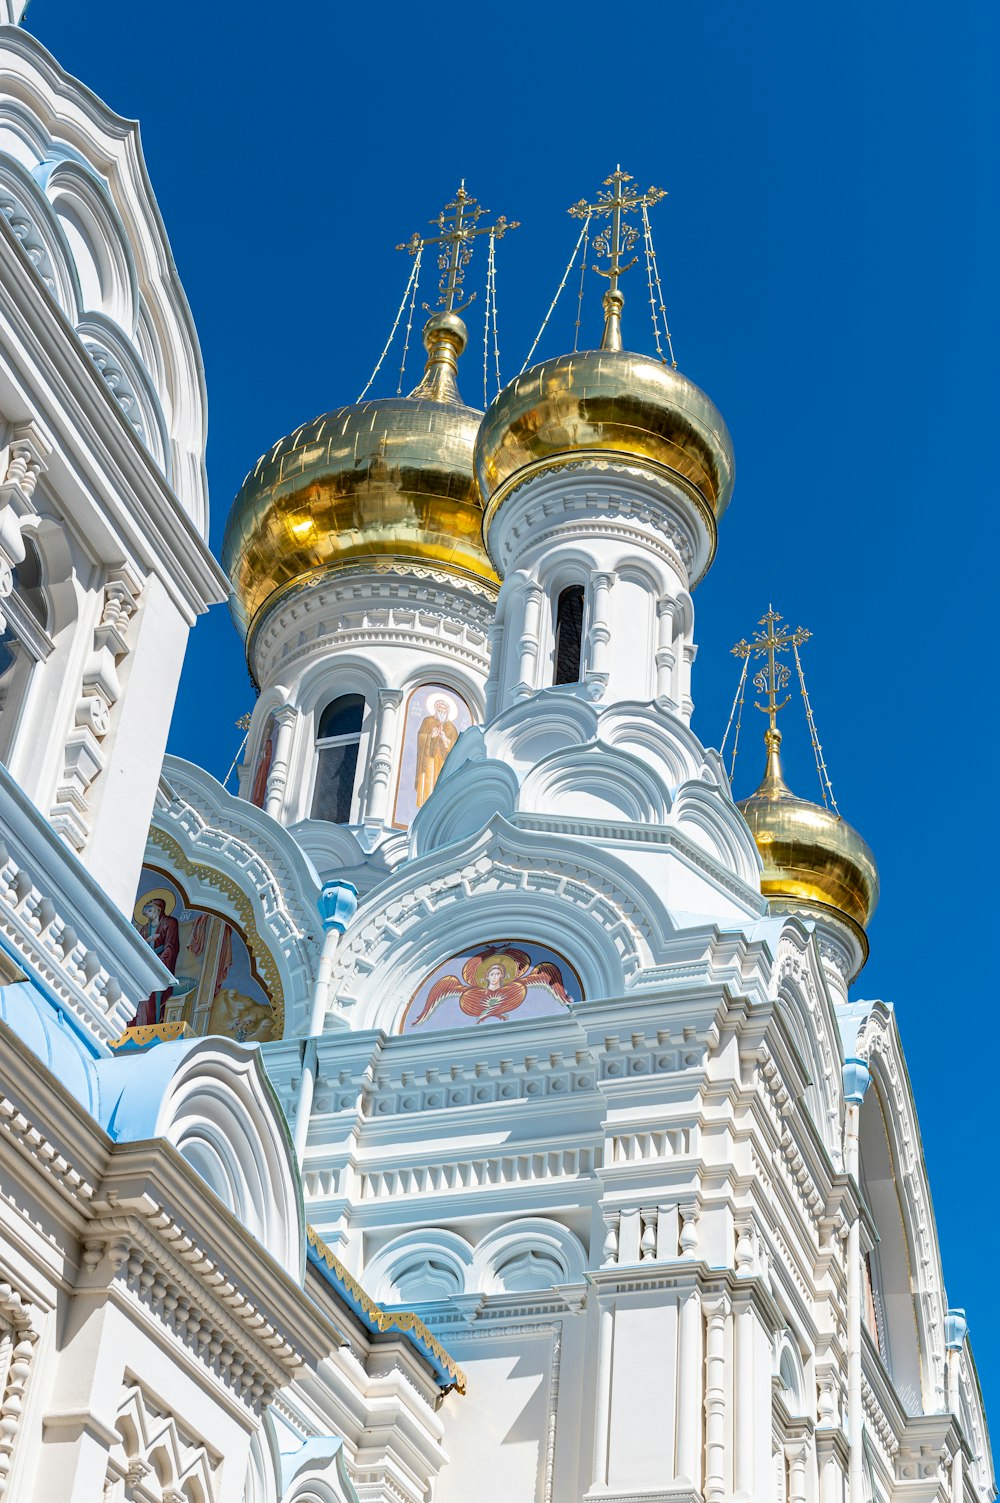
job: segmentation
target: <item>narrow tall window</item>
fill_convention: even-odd
[[[558,597],[556,615],[554,663],[554,684],[577,683],[581,675],[581,662],[584,603],[584,588],[575,584],[563,590]]]
[[[339,697],[330,703],[321,715],[317,735],[317,772],[311,812],[313,818],[338,823],[348,823],[351,817],[354,787],[365,703],[364,696],[353,694]]]

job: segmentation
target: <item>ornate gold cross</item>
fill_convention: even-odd
[[[441,273],[439,284],[439,304],[445,311],[459,313],[475,299],[475,292],[456,307],[456,300],[462,296],[465,270],[472,256],[472,247],[469,242],[478,236],[489,234],[498,239],[503,237],[507,230],[519,228],[519,221],[509,222],[502,215],[491,225],[479,225],[479,219],[490,212],[467,193],[463,179],[453,201],[447,204],[437,217],[428,222],[439,230],[438,235],[427,237],[415,232],[408,241],[398,245],[396,250],[405,250],[414,257],[427,245],[441,245],[437,263]]]
[[[791,695],[787,694],[779,702],[778,697],[788,686],[791,670],[787,664],[779,660],[779,654],[795,649],[812,635],[809,631],[800,627],[794,630],[777,624],[784,619],[770,607],[758,624],[766,629],[762,632],[755,632],[751,641],[743,639],[730,650],[741,659],[766,657],[767,661],[754,676],[754,686],[768,701],[764,704],[755,701],[755,706],[769,717],[771,731],[775,730],[777,713],[786,705]]]
[[[622,216],[627,211],[653,205],[667,196],[666,191],[652,186],[644,195],[625,186],[634,180],[629,174],[623,172],[619,164],[612,175],[604,181],[604,190],[598,192],[596,203],[590,204],[583,198],[568,209],[570,215],[582,219],[592,215],[611,216],[611,224],[594,239],[594,253],[610,258],[609,269],[594,267],[595,272],[610,279],[609,290],[616,291],[619,277],[635,263],[637,256],[623,266],[621,259],[631,249],[639,235],[639,230]]]
[[[634,256],[624,265],[621,261],[638,239],[639,229],[624,217],[627,211],[647,208],[666,197],[666,190],[651,187],[643,194],[626,186],[634,180],[622,170],[619,164],[598,193],[596,204],[582,199],[567,210],[574,217],[585,219],[593,215],[610,216],[611,222],[593,240],[595,254],[608,258],[610,263],[607,269],[595,265],[593,269],[608,279],[609,285],[603,299],[606,323],[601,348],[618,350],[622,349],[620,319],[624,300],[618,288],[619,277],[639,259]]]

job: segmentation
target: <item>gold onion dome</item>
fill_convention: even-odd
[[[410,396],[368,401],[335,409],[298,428],[267,451],[247,477],[229,512],[221,559],[233,586],[232,611],[244,637],[256,630],[266,608],[336,569],[391,560],[431,565],[496,586],[497,580],[482,543],[482,512],[473,471],[473,448],[482,413],[463,404],[455,380],[457,361],[468,339],[465,325],[455,312],[437,311],[423,330],[428,357],[423,378]]]
[[[486,513],[486,528],[512,488],[541,470],[581,459],[620,456],[681,479],[712,534],[731,497],[734,475],[733,443],[721,414],[701,388],[660,360],[616,348],[603,347],[550,359],[529,369],[508,385],[488,408],[476,443],[475,464]]]
[[[878,872],[872,852],[860,834],[838,814],[822,806],[796,797],[785,783],[780,762],[781,732],[772,728],[765,733],[767,764],[764,778],[754,795],[737,804],[753,835],[763,863],[761,893],[779,907],[827,911],[847,923],[861,941],[863,952],[867,954],[866,928],[877,906],[879,891]]]

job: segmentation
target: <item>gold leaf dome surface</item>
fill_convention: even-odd
[[[768,767],[758,791],[737,805],[752,833],[764,864],[760,890],[770,900],[779,900],[782,906],[829,909],[850,924],[865,945],[864,932],[877,906],[880,882],[873,853],[861,835],[836,812],[795,796],[784,782],[779,755],[780,731],[768,731]]]
[[[639,458],[680,477],[701,496],[708,519],[719,520],[732,494],[734,471],[732,441],[721,414],[703,391],[677,371],[655,359],[619,349],[602,348],[557,357],[534,366],[511,382],[487,409],[476,444],[475,467],[489,520],[513,485],[538,468],[594,453]]]
[[[464,343],[464,327],[456,316],[442,314],[431,320],[424,338],[431,357],[423,380],[411,396],[369,401],[338,408],[305,424],[267,450],[247,477],[231,508],[222,545],[222,561],[233,587],[232,613],[245,637],[266,607],[332,569],[387,559],[434,565],[496,586],[498,582],[482,543],[482,511],[473,471],[473,448],[482,413],[461,403],[454,381],[455,360]]]

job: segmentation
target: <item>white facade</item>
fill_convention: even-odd
[[[0,896],[0,1495],[120,1503],[666,1503],[989,1503],[997,1490],[964,1313],[948,1306],[916,1116],[891,1007],[848,998],[864,947],[838,914],[763,898],[761,858],[718,757],[691,732],[695,585],[711,562],[716,533],[688,482],[628,451],[535,466],[489,516],[486,542],[503,584],[412,558],[332,564],[254,619],[251,662],[260,690],[236,798],[200,769],[162,754],[187,631],[225,587],[207,548],[204,391],[198,347],[131,125],[113,115],[13,24],[0,25]],[[183,1031],[184,1009],[210,932],[218,989],[239,963],[270,1005],[274,1036],[260,1047]],[[143,862],[188,928],[169,953],[135,911]],[[434,694],[452,736],[446,762],[415,796],[414,746],[434,732]],[[316,799],[324,768],[348,766],[336,819]],[[161,996],[166,1022],[128,1030],[140,1003]]]

